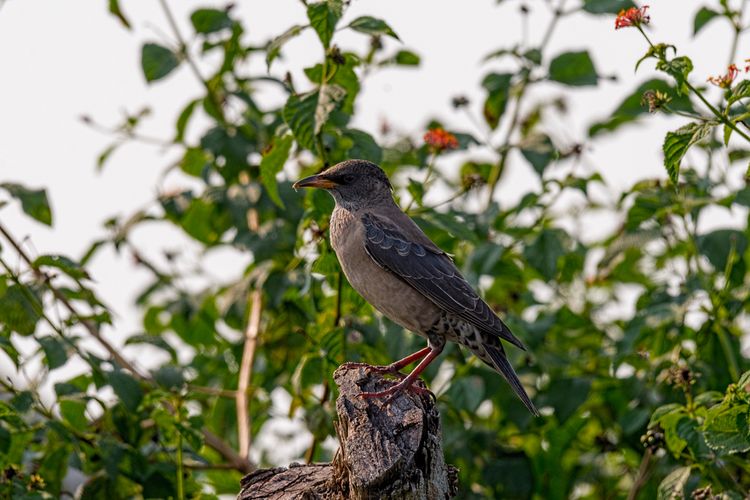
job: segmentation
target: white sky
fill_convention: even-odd
[[[156,84],[146,85],[140,67],[140,47],[144,41],[163,41],[169,29],[157,1],[121,1],[134,29],[128,32],[107,12],[107,1],[7,0],[0,9],[0,180],[47,187],[55,218],[54,229],[47,228],[21,215],[17,205],[2,208],[0,218],[18,238],[29,238],[26,246],[32,254],[61,253],[78,258],[91,241],[103,235],[102,221],[115,214],[126,215],[154,199],[158,187],[184,185],[184,179],[173,176],[160,184],[161,170],[177,159],[176,152],[136,143],[116,151],[102,174],[95,174],[95,158],[113,139],[87,127],[77,118],[85,113],[101,123],[115,125],[125,110],[133,112],[148,104],[155,112],[145,123],[144,133],[167,138],[173,133],[175,119],[182,106],[200,93],[200,87],[185,66]],[[457,94],[469,95],[476,113],[482,99],[480,80],[491,69],[501,69],[501,63],[481,64],[484,54],[516,44],[520,37],[519,2],[510,0],[499,6],[492,0],[464,2],[441,0],[354,0],[341,24],[366,13],[386,20],[400,36],[405,47],[422,55],[420,69],[387,69],[373,75],[363,84],[354,125],[376,134],[382,118],[419,138],[428,118],[438,117],[457,130],[475,131],[463,114],[454,112],[449,101]],[[552,135],[570,142],[584,141],[589,123],[604,118],[639,83],[654,74],[646,62],[636,77],[633,64],[645,52],[645,44],[635,30],[613,31],[614,17],[577,14],[562,22],[550,45],[550,56],[568,49],[588,48],[601,75],[618,75],[617,83],[605,81],[595,88],[573,89],[550,84],[541,88],[544,94],[563,92],[572,100],[571,115]],[[665,131],[678,127],[682,120],[651,117],[619,134],[588,144],[586,163],[603,174],[615,191],[645,176],[664,176],[660,150]],[[694,82],[726,70],[730,31],[722,20],[710,24],[694,42],[691,38],[693,14],[705,1],[672,0],[652,2],[653,40],[671,42],[695,61]],[[102,298],[116,310],[117,328],[107,334],[117,342],[138,329],[138,313],[130,304],[149,274],[137,269],[127,258],[104,251],[90,268]],[[297,23],[306,23],[304,8],[297,0],[239,1],[233,14],[245,20],[248,37],[257,45]],[[289,67],[302,83],[301,69],[321,59],[321,48],[310,29],[284,47],[285,60],[276,63],[272,71],[279,76]],[[521,161],[514,161],[503,180],[498,199],[508,204],[537,184],[531,170]],[[185,243],[181,233],[162,225],[137,230],[134,238],[150,254]],[[170,1],[184,34],[190,32],[189,13],[198,6],[223,6],[222,1]],[[237,260],[217,251],[210,271],[222,280],[238,275],[242,268]],[[529,2],[532,9],[530,39],[538,40],[550,16],[544,2]],[[366,36],[341,31],[334,40],[344,49],[365,46]],[[746,38],[740,41],[737,62],[750,55]],[[446,171],[460,166],[458,155],[443,160]],[[265,66],[258,57],[251,66],[257,71]],[[396,51],[400,44],[388,40],[388,50]],[[201,128],[192,127],[189,137],[198,137]]]

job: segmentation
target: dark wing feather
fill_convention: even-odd
[[[480,331],[496,335],[522,349],[526,349],[522,342],[514,336],[510,330],[478,295],[460,273],[449,256],[435,247],[431,248],[410,240],[397,226],[386,219],[367,213],[360,218],[365,228],[365,249],[378,265],[394,273],[438,306],[477,327]]]

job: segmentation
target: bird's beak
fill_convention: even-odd
[[[294,183],[293,187],[295,190],[300,188],[309,187],[328,189],[334,188],[338,185],[331,180],[326,178],[319,174],[304,178]]]

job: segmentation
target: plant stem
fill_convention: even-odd
[[[690,90],[700,99],[719,120],[739,135],[749,142],[750,142],[750,137],[742,131],[730,120],[725,116],[708,101],[698,89],[696,89],[686,78],[685,83]]]
[[[185,500],[184,487],[184,480],[183,476],[184,472],[183,457],[183,439],[181,430],[179,428],[177,431],[176,460],[177,464],[177,498],[180,500]],[[181,421],[181,408],[179,404],[176,406],[177,419],[178,425]]]
[[[501,152],[499,161],[494,165],[492,170],[488,179],[488,194],[485,207],[489,208],[494,197],[495,191],[501,175],[505,168],[511,147],[511,140],[519,121],[522,101],[525,95],[529,85],[531,77],[531,71],[527,70],[519,86],[515,101],[515,108],[501,146],[498,148]],[[563,10],[566,0],[561,0],[554,12],[553,17],[546,29],[545,33],[538,49],[541,53],[550,41],[553,33],[561,18],[566,14]]]
[[[647,448],[642,458],[637,475],[627,497],[627,500],[635,500],[640,490],[645,484],[648,478],[650,461],[652,456],[651,448]]]
[[[424,190],[426,188],[432,174],[434,169],[434,165],[437,157],[437,153],[433,152],[431,156],[430,160],[427,166],[427,170],[425,178],[422,184]],[[404,210],[405,212],[409,211],[415,200],[412,196],[410,201]]]

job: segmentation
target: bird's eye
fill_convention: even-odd
[[[344,182],[348,184],[351,184],[355,179],[355,175],[351,174],[348,174],[343,177]]]

